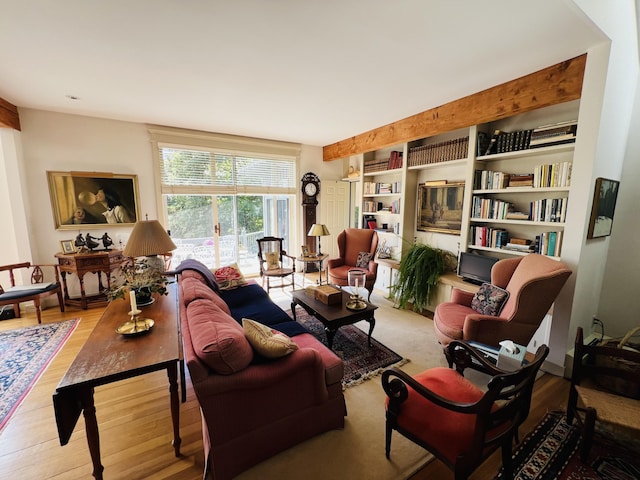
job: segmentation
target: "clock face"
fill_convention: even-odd
[[[317,192],[317,186],[313,183],[307,183],[304,188],[304,191],[306,195],[311,196],[315,196]]]

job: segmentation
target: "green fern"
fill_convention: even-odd
[[[455,258],[451,252],[432,247],[424,244],[417,243],[412,245],[405,255],[401,259],[397,281],[392,287],[392,293],[396,299],[399,308],[406,308],[409,302],[413,302],[413,310],[419,312],[428,304],[432,292],[438,284],[440,276],[448,270],[455,262]]]

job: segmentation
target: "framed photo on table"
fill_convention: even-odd
[[[76,252],[75,248],[74,241],[72,240],[61,240],[60,243],[62,251],[65,254],[71,254]]]
[[[139,198],[137,176],[108,173],[86,172],[55,172],[49,171],[47,174],[53,215],[56,229],[63,230],[78,230],[80,224],[85,228],[95,227],[104,228],[105,224],[114,225],[132,225],[140,218],[139,209]]]
[[[464,193],[464,182],[456,182],[439,181],[435,182],[427,182],[418,186],[418,207],[417,230],[424,231],[430,231],[449,234],[460,234],[462,222],[462,209]]]
[[[614,213],[616,204],[619,185],[619,181],[597,177],[595,186],[593,202],[588,231],[587,238],[590,239],[607,236],[611,235]]]

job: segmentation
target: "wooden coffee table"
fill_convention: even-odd
[[[328,346],[331,350],[336,331],[342,326],[354,324],[359,321],[364,320],[369,322],[368,343],[371,347],[371,337],[375,324],[374,312],[378,307],[367,302],[365,309],[358,311],[349,310],[345,306],[349,299],[350,294],[342,290],[342,300],[339,304],[333,305],[327,305],[311,297],[303,290],[293,290],[292,296],[291,308],[294,320],[296,320],[296,305],[300,306],[309,314],[313,316],[323,324],[327,339]]]
[[[123,336],[115,332],[117,327],[129,319],[130,302],[119,299],[112,301],[108,306],[84,345],[60,382],[53,396],[54,411],[61,445],[66,445],[81,413],[84,413],[87,440],[93,464],[93,476],[98,480],[103,478],[103,467],[101,463],[98,425],[94,400],[94,387],[160,370],[167,370],[169,383],[170,403],[174,435],[173,444],[175,456],[180,456],[178,376],[178,368],[183,359],[178,317],[177,293],[174,285],[170,285],[168,296],[158,297],[152,305],[143,308],[142,318],[152,318],[155,323],[151,330],[139,336]]]

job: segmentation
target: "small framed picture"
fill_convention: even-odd
[[[74,242],[73,240],[61,240],[60,243],[62,251],[65,254],[70,254],[75,253],[75,249]]]
[[[587,236],[590,239],[607,236],[611,235],[614,214],[617,198],[619,185],[620,181],[597,177],[595,185],[594,194],[589,226]]]
[[[307,245],[302,245],[301,249],[303,258],[304,257],[309,257],[310,255],[309,249]]]

